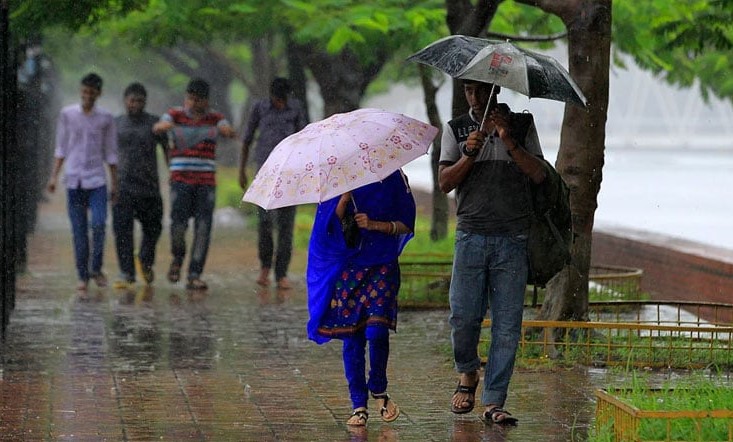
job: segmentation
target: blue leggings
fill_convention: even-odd
[[[389,353],[389,328],[382,326],[367,326],[365,331],[363,330],[353,336],[343,338],[343,358],[345,374],[348,384],[353,408],[366,407],[369,392],[379,394],[387,391],[387,376],[386,372]],[[366,377],[366,364],[365,353],[367,340],[369,343],[369,354],[370,366],[368,383]]]

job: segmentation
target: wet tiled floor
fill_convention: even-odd
[[[389,372],[390,392],[403,411],[399,420],[383,424],[374,410],[366,429],[352,430],[344,424],[351,411],[337,341],[319,346],[307,340],[305,332],[307,313],[302,275],[304,251],[297,251],[292,275],[296,288],[286,292],[259,288],[254,282],[257,264],[253,244],[254,230],[217,228],[205,277],[211,286],[207,292],[191,292],[162,279],[168,261],[166,231],[158,249],[157,279],[152,287],[138,286],[135,290],[91,289],[87,298],[76,295],[69,234],[63,222],[47,214],[31,242],[30,272],[20,278],[17,300],[0,358],[0,436],[1,441],[65,440],[180,441],[184,440],[219,441],[557,441],[584,440],[595,409],[593,390],[613,381],[606,371],[587,369],[544,371],[518,370],[513,379],[507,406],[520,420],[519,426],[506,429],[487,426],[479,420],[480,407],[465,416],[452,415],[448,403],[457,379],[450,362],[448,312],[443,310],[400,312],[398,333],[392,336]],[[115,265],[109,233],[107,272],[112,276]]]

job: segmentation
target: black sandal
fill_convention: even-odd
[[[354,423],[350,423],[351,418],[347,421],[347,425],[351,426],[358,427],[366,426],[368,419],[369,415],[367,409],[362,407],[356,409],[352,412],[351,417],[357,416],[358,421]]]
[[[500,407],[496,406],[486,411],[482,415],[482,420],[487,423],[502,425],[507,425],[516,426],[518,422],[518,418],[511,417],[511,413]]]
[[[372,393],[372,397],[376,400],[381,399],[384,401],[380,410],[380,414],[384,422],[392,422],[398,418],[400,414],[400,409],[396,403],[392,402],[394,409],[394,416],[387,418],[385,418],[385,414],[389,412],[387,405],[390,400],[390,395],[386,393],[376,394]]]
[[[463,414],[471,412],[474,408],[475,404],[475,395],[478,385],[480,381],[480,375],[476,375],[477,378],[476,383],[472,386],[461,385],[459,380],[459,382],[453,396],[458,393],[465,393],[471,396],[462,402],[469,403],[469,407],[458,407],[451,403],[451,411],[456,414]]]

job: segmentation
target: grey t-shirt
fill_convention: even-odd
[[[457,211],[457,229],[485,235],[502,236],[524,233],[529,227],[528,179],[506,152],[507,147],[497,134],[488,137],[470,172],[464,180],[456,189]],[[463,116],[451,121],[462,120],[461,129],[457,138],[448,122],[444,125],[442,138],[440,163],[449,165],[458,161],[462,155],[461,151],[469,132],[479,129],[477,119],[469,112],[470,119]],[[535,126],[533,121],[529,126],[524,140],[518,140],[524,149],[537,156],[543,156]]]
[[[299,100],[293,97],[289,97],[285,109],[276,109],[269,98],[257,101],[253,106],[243,134],[243,142],[248,145],[255,139],[255,131],[259,131],[256,147],[254,151],[254,160],[258,170],[266,160],[277,144],[290,135],[302,130],[307,124],[304,107]]]
[[[159,178],[157,166],[156,146],[160,145],[165,150],[166,137],[155,135],[152,130],[153,126],[160,118],[145,112],[141,115],[134,117],[123,115],[116,117],[116,121],[118,140],[118,191],[122,194],[131,195],[137,197],[154,197],[160,195],[159,184]]]

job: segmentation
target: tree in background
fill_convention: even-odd
[[[354,0],[274,0],[270,3],[253,0],[193,0],[185,2],[170,0],[110,0],[103,2],[84,0],[68,3],[27,0],[14,10],[14,18],[21,27],[43,28],[48,22],[79,28],[107,29],[107,38],[118,35],[143,48],[156,51],[180,72],[195,73],[205,62],[217,66],[208,73],[220,76],[222,87],[237,78],[253,96],[264,89],[273,75],[288,68],[291,77],[297,77],[296,88],[304,91],[308,73],[319,86],[324,116],[357,108],[368,88],[390,63],[403,63],[404,56],[445,35],[446,24],[451,33],[480,36],[506,36],[516,40],[539,35],[543,41],[567,34],[570,71],[591,103],[587,110],[566,106],[557,166],[571,188],[574,224],[578,238],[573,250],[574,264],[550,289],[548,306],[543,314],[554,319],[582,319],[586,318],[592,227],[602,175],[611,45],[613,35],[616,50],[631,54],[642,67],[664,74],[665,81],[688,86],[698,79],[704,94],[713,93],[724,98],[733,98],[733,81],[727,73],[731,71],[730,40],[731,0],[698,0],[687,2],[616,0],[518,0],[511,2],[500,0],[427,0],[407,6],[400,0],[381,0],[367,3]],[[421,75],[429,117],[432,124],[440,125],[432,79],[424,70]],[[434,213],[433,237],[445,236],[446,205]],[[415,71],[396,70],[395,82],[415,76]],[[465,109],[461,93],[453,102],[454,112]]]

